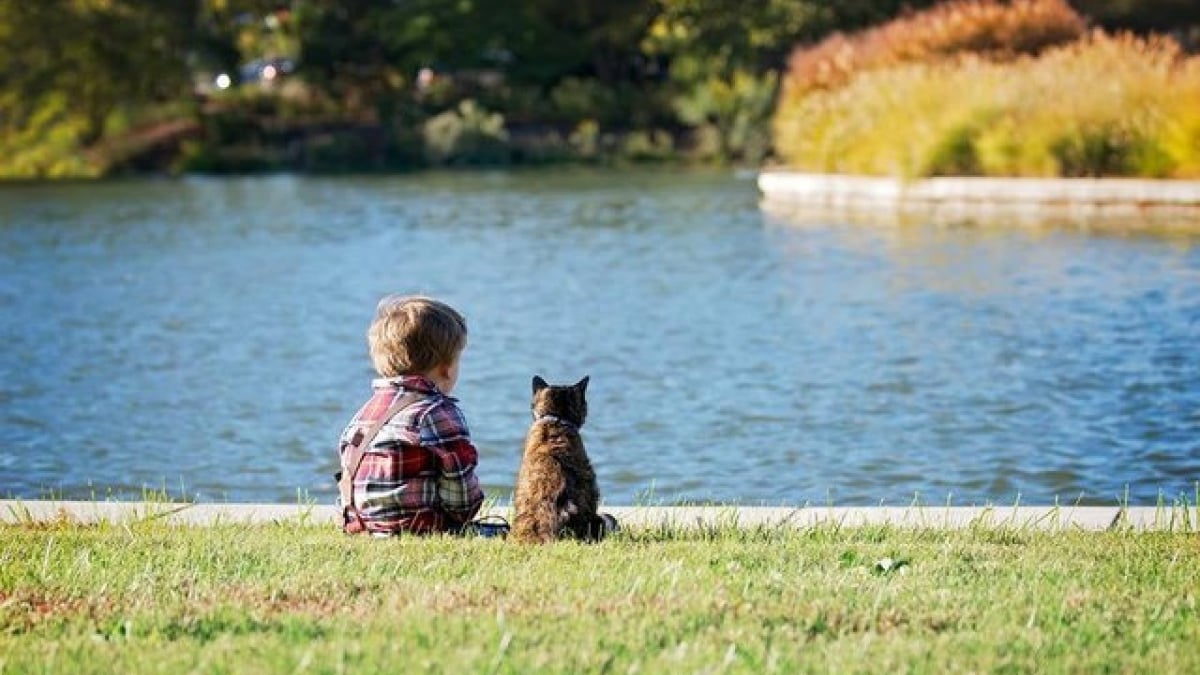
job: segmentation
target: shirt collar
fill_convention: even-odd
[[[444,396],[435,383],[422,375],[402,375],[395,377],[374,379],[372,385],[374,389],[401,388],[405,390]]]

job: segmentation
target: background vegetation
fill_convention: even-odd
[[[816,171],[920,177],[934,175],[1200,177],[1200,57],[1188,57],[1173,38],[1158,36],[1145,38],[1088,29],[1084,19],[1061,0],[1017,0],[1011,3],[954,2],[850,37],[836,36],[793,54],[775,120],[776,148],[788,164]]]
[[[934,0],[771,0],[746,4],[737,0],[491,0],[484,2],[333,0],[38,0],[0,0],[0,178],[96,177],[129,171],[390,170],[442,165],[685,160],[756,164],[775,154],[809,167],[828,163],[807,147],[831,133],[820,116],[813,124],[819,135],[803,135],[812,107],[832,111],[834,91],[867,92],[859,77],[892,86],[916,86],[910,67],[951,68],[946,58],[970,52],[995,65],[1086,34],[1090,28],[1171,34],[1186,46],[1195,43],[1200,7],[1189,0],[1073,0],[1071,7],[1034,2],[1015,28],[993,8],[948,29],[948,43],[932,37],[910,13],[935,5]],[[1116,170],[1149,166],[1159,175],[1186,174],[1195,157],[1170,148],[1187,144],[1192,122],[1184,119],[1171,131],[1149,130],[1125,119],[1118,127],[1139,126],[1137,140],[1118,139]],[[1184,57],[1157,37],[1131,49],[1158,64]],[[811,62],[837,63],[836,76],[814,91],[799,83],[814,76]],[[975,156],[932,163],[939,171],[958,162],[991,170],[990,152],[975,148]],[[874,160],[901,172],[921,171],[924,160]],[[890,36],[925,35],[915,51],[897,50]],[[826,56],[849,45],[855,56],[846,64]],[[1162,108],[1142,109],[1149,116],[1171,113]],[[863,104],[886,115],[875,101]]]

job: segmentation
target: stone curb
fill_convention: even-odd
[[[730,526],[745,528],[891,526],[921,529],[958,529],[980,527],[1057,531],[1072,530],[1099,531],[1125,527],[1138,531],[1200,531],[1200,508],[1194,507],[1037,507],[801,507],[688,506],[674,507],[612,506],[601,509],[614,515],[626,528],[643,529],[670,527],[689,529]],[[337,509],[330,505],[254,504],[250,503],[198,504],[24,500],[0,500],[0,524],[42,523],[60,521],[84,524],[105,522],[122,523],[156,520],[177,525],[253,524],[291,522],[337,526]],[[494,507],[484,514],[511,518],[509,507]]]
[[[943,224],[1004,222],[1028,225],[1067,224],[1096,229],[1143,230],[1188,233],[1200,232],[1200,181],[1105,178],[1055,179],[964,177],[940,177],[908,181],[887,177],[808,173],[778,169],[760,172],[757,179],[765,211],[782,217],[827,218],[831,216],[869,219],[875,222],[886,220],[918,220]]]

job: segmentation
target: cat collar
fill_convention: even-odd
[[[534,423],[547,423],[552,422],[559,423],[573,430],[578,430],[578,425],[568,420],[558,416],[547,414],[536,417]]]

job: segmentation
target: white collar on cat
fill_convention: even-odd
[[[578,425],[564,418],[549,414],[545,414],[536,417],[534,423],[543,423],[554,422],[559,423],[573,430],[578,430]]]

